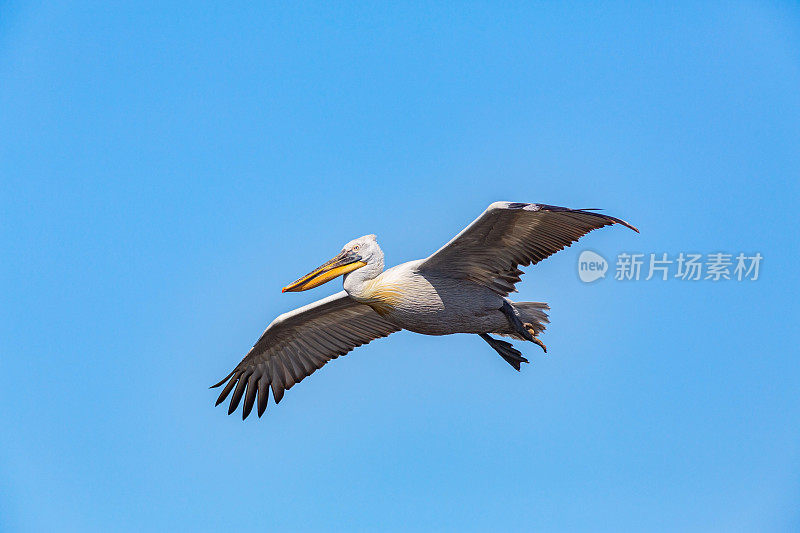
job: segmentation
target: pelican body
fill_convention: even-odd
[[[305,291],[342,276],[343,291],[280,316],[271,323],[250,351],[231,373],[213,387],[218,387],[227,382],[217,401],[217,406],[233,391],[228,413],[233,413],[244,396],[243,419],[249,415],[258,397],[258,417],[266,410],[270,388],[276,404],[282,399],[284,392],[329,361],[375,339],[403,329],[426,335],[477,334],[517,371],[528,360],[508,342],[494,338],[493,334],[535,343],[547,351],[539,337],[548,322],[545,302],[514,302],[508,298],[523,272],[518,267],[537,263],[574,242],[591,230],[618,223],[638,232],[636,228],[619,219],[588,210],[576,210],[548,205],[513,202],[494,202],[482,215],[444,246],[427,258],[408,262],[384,270],[384,255],[374,234],[364,236],[348,242],[337,256],[284,288],[283,292]]]
[[[487,287],[469,280],[450,277],[446,274],[425,268],[422,259],[401,264],[379,273],[373,278],[367,278],[358,270],[344,276],[344,289],[350,298],[369,306],[385,319],[400,328],[425,335],[444,335],[458,333],[502,333],[508,328],[508,321],[501,311],[505,298]],[[371,250],[382,259],[383,254],[373,234],[353,242],[361,242],[363,247]]]

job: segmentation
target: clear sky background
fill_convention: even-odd
[[[800,9],[795,3],[745,2],[639,6],[538,3],[379,6],[304,4],[291,7],[137,3],[0,3],[0,414],[0,531],[451,530],[696,530],[800,530],[800,367],[797,338],[798,194],[800,171]],[[227,415],[208,386],[227,374],[276,315],[341,289],[339,280],[304,294],[280,294],[281,287],[330,257],[350,238],[376,232],[390,264],[426,256],[496,200],[541,202],[574,207],[601,207],[642,229],[605,228],[527,272],[516,300],[547,300],[552,305],[547,357],[534,345],[517,343],[532,362],[517,374],[476,336],[426,337],[404,332],[375,342],[333,362],[287,393],[262,419]],[[603,253],[759,252],[765,257],[757,282],[579,282],[575,262],[583,248]]]

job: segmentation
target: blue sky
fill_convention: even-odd
[[[797,207],[800,170],[800,11],[792,2],[672,3],[663,7],[474,2],[454,4],[245,6],[148,3],[4,3],[0,4],[0,223],[2,304],[0,308],[0,531],[280,530],[337,531],[795,530],[800,527],[800,369],[797,346]],[[642,229],[605,228],[527,272],[516,299],[549,301],[552,323],[543,337],[550,353],[518,343],[532,362],[518,375],[476,336],[426,337],[403,332],[351,352],[295,387],[261,419],[227,416],[207,387],[229,372],[275,315],[339,290],[340,280],[303,294],[280,294],[280,288],[329,257],[353,237],[376,232],[390,265],[430,254],[496,199],[605,209]],[[583,248],[614,258],[619,252],[760,252],[765,260],[756,282],[579,282],[575,263]]]

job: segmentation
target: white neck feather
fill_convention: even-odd
[[[383,272],[384,266],[384,256],[382,251],[378,248],[376,253],[368,259],[366,266],[360,268],[343,276],[343,287],[346,292],[355,299],[366,298],[369,282],[375,279]]]

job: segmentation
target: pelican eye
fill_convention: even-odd
[[[359,245],[355,245],[353,248],[353,251],[358,251],[359,249]]]

